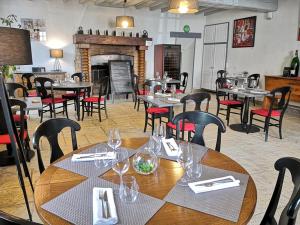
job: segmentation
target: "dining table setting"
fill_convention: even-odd
[[[126,224],[130,225],[157,224],[246,224],[252,216],[255,208],[257,194],[255,184],[248,172],[236,162],[223,154],[203,146],[183,141],[166,138],[163,129],[160,125],[155,128],[154,134],[148,138],[132,138],[122,139],[119,130],[115,128],[110,130],[107,143],[100,143],[82,148],[65,155],[53,163],[42,173],[35,186],[34,199],[38,215],[45,224],[96,224]]]

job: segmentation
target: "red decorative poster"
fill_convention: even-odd
[[[233,35],[233,42],[232,47],[235,48],[250,47],[254,47],[255,37],[256,20],[256,16],[252,17],[245,18],[234,20]]]

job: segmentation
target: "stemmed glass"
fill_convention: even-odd
[[[193,162],[193,154],[191,146],[189,142],[180,142],[179,145],[179,149],[177,159],[177,161],[185,171],[183,176],[182,177],[178,182],[179,185],[183,186],[187,186],[188,184],[188,178],[187,169]]]
[[[120,130],[116,128],[112,128],[114,129],[109,130],[108,143],[109,146],[114,149],[115,152],[116,150],[121,144],[121,139],[119,131]]]
[[[127,150],[122,150],[118,149],[120,150],[115,151],[115,159],[112,160],[113,165],[112,169],[118,174],[119,174],[120,178],[120,182],[122,182],[122,175],[126,173],[128,171],[130,164],[128,156],[128,154]]]
[[[161,87],[163,91],[163,93],[166,93],[167,89],[168,89],[167,84],[167,82],[166,81],[162,81],[161,83]]]
[[[171,88],[172,97],[175,98],[176,92],[176,85],[172,85]]]

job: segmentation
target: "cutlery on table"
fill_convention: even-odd
[[[176,147],[175,149],[172,144],[168,142],[166,142],[171,151],[176,151]]]
[[[215,185],[229,183],[233,182],[233,180],[231,179],[224,179],[226,180],[215,181],[207,183],[201,184],[197,184],[194,186],[198,186],[211,187]]]
[[[107,214],[107,218],[110,218],[111,217],[110,213],[108,200],[107,191],[105,191],[103,197],[104,200],[106,204]]]
[[[105,209],[107,209],[104,204],[105,200],[104,199],[104,195],[102,191],[100,191],[99,194],[99,199],[101,200],[102,208],[102,214],[103,218],[108,218],[107,214],[107,210]]]

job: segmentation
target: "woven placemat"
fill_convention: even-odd
[[[46,210],[76,225],[93,225],[93,187],[113,188],[115,202],[119,221],[118,224],[127,225],[143,225],[164,205],[165,201],[140,193],[135,203],[124,203],[119,199],[118,192],[119,185],[112,183],[96,177],[92,177],[50,201],[42,205],[41,207]]]
[[[105,167],[101,167],[101,168],[96,167],[94,161],[78,162],[72,162],[71,157],[67,158],[54,164],[54,166],[73,172],[87,177],[95,177],[99,176],[103,174],[112,168],[111,164]],[[105,144],[98,144],[86,150],[81,152],[82,153],[94,153],[96,148],[107,147],[109,147]],[[125,148],[121,147],[121,149],[125,149],[128,150],[128,156],[130,157],[136,153],[136,151],[134,150],[129,150]]]
[[[240,180],[241,182],[239,187],[235,187],[214,191],[203,193],[195,194],[189,187],[185,186],[176,185],[168,194],[164,199],[165,201],[188,208],[199,211],[231,221],[236,222],[238,221],[244,197],[248,182],[248,175],[225,170],[210,167],[206,166],[203,166],[203,172],[201,178],[198,180],[204,180],[227,176],[231,175]]]

